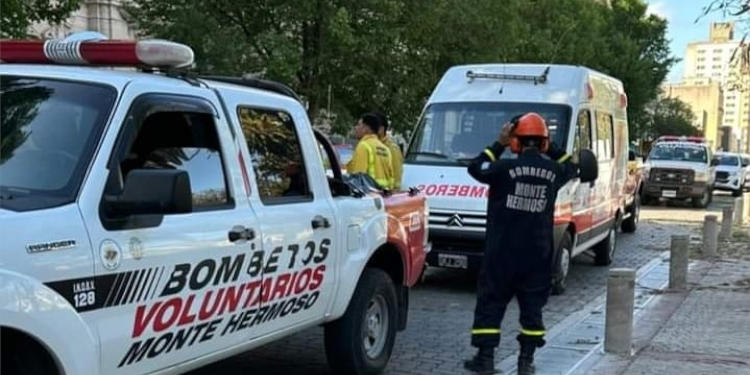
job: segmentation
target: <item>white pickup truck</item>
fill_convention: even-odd
[[[360,189],[343,180],[330,143],[312,129],[305,110],[292,91],[282,85],[260,80],[127,71],[55,64],[81,64],[178,66],[193,58],[187,47],[167,42],[56,41],[0,42],[4,65],[0,63],[1,126],[0,191],[0,374],[178,374],[317,325],[324,325],[326,350],[332,370],[344,374],[373,374],[381,371],[389,360],[396,332],[406,327],[409,287],[417,283],[427,250],[425,198],[415,191],[391,194]]]

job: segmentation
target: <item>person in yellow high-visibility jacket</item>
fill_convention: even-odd
[[[380,123],[378,134],[381,141],[389,150],[391,154],[392,167],[394,178],[392,189],[395,190],[400,190],[403,171],[403,155],[399,146],[388,136],[387,132],[389,125],[387,118],[383,113],[376,113],[379,119]]]
[[[385,189],[393,189],[395,183],[391,159],[391,154],[388,148],[380,140],[377,135],[380,127],[380,122],[377,116],[369,113],[362,116],[354,128],[355,136],[360,140],[355,148],[352,158],[346,165],[348,174],[365,173],[372,177],[378,185]]]

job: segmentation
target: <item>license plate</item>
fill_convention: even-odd
[[[662,193],[662,197],[669,198],[676,198],[677,194],[677,191],[675,190],[663,190]]]
[[[468,269],[468,261],[467,256],[463,255],[445,254],[438,254],[438,265],[441,267],[455,268]]]

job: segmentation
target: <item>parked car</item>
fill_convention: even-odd
[[[325,326],[325,346],[332,370],[340,374],[371,374],[381,371],[389,360],[396,333],[406,327],[409,288],[416,283],[423,267],[427,245],[426,198],[413,192],[388,195],[354,189],[344,181],[337,163],[329,163],[334,175],[327,179],[320,156],[332,161],[337,156],[327,139],[313,130],[304,108],[290,88],[274,82],[230,77],[197,77],[176,68],[192,64],[192,51],[184,45],[162,41],[1,41],[0,83],[3,138],[0,181],[0,336],[3,374],[179,374],[318,325]],[[55,65],[55,61],[81,65],[89,61],[107,65],[147,66],[147,71],[167,67],[170,74]]]
[[[429,266],[476,269],[480,265],[485,234],[488,187],[474,180],[466,171],[466,161],[473,158],[496,139],[503,124],[515,116],[531,111],[537,112],[546,119],[552,142],[575,157],[583,150],[593,150],[598,160],[599,178],[593,183],[585,183],[575,179],[560,190],[555,207],[555,241],[553,294],[564,292],[571,258],[593,248],[597,265],[610,265],[616,246],[617,233],[623,221],[632,220],[633,210],[628,208],[628,193],[625,187],[628,174],[628,135],[626,111],[627,100],[621,81],[587,68],[561,65],[505,64],[454,66],[445,73],[428,100],[412,138],[405,159],[403,186],[417,186],[427,195],[430,208],[430,238],[434,249],[428,256]],[[515,157],[506,153],[503,157]]]
[[[714,185],[714,189],[728,191],[732,192],[732,196],[741,196],[743,192],[746,178],[746,166],[743,166],[741,155],[736,153],[720,152],[715,154],[716,173]]]
[[[705,140],[699,137],[687,137],[663,136],[656,140],[653,144],[645,164],[644,175],[644,187],[642,191],[642,200],[644,204],[661,199],[674,200],[691,200],[694,207],[699,208],[705,208],[711,203],[715,176],[715,161],[712,157],[712,153]]]

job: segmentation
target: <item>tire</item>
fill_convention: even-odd
[[[567,278],[569,271],[572,258],[571,256],[573,248],[573,242],[571,234],[566,231],[561,240],[554,265],[554,273],[555,277],[552,282],[551,293],[553,295],[560,295],[565,292],[567,285]]]
[[[398,323],[397,302],[395,287],[389,275],[380,269],[366,268],[362,275],[347,309],[344,315],[337,320],[325,326],[325,346],[328,363],[335,374],[347,374],[366,375],[379,374],[385,369],[392,352]]]
[[[595,264],[599,266],[607,266],[611,264],[613,259],[616,248],[617,230],[617,223],[610,228],[607,236],[602,241],[595,245],[593,249],[595,254]]]
[[[734,197],[738,197],[742,196],[743,192],[743,188],[741,186],[739,189],[732,191],[732,196]]]
[[[639,220],[641,200],[639,195],[635,195],[633,204],[627,209],[630,214],[630,216],[622,222],[621,228],[624,233],[632,233],[636,231]]]
[[[0,354],[2,360],[0,363],[0,374],[7,375],[47,375],[60,374],[54,360],[48,354],[42,346],[30,338],[13,329],[1,328],[0,333],[2,344]]]
[[[703,195],[701,197],[692,199],[692,203],[694,208],[705,208],[709,206],[712,201],[713,192],[711,188],[707,188]]]

